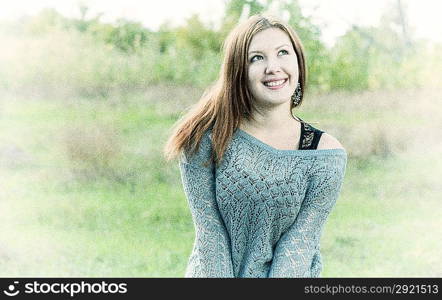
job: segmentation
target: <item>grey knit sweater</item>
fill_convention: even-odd
[[[347,152],[343,149],[303,150],[278,150],[239,129],[236,130],[227,148],[220,166],[216,169],[213,164],[204,168],[203,163],[209,159],[212,150],[211,133],[210,129],[205,132],[198,151],[195,155],[181,155],[179,164],[184,191],[188,202],[195,228],[195,240],[184,277],[319,277],[322,270],[322,260],[320,250],[320,239],[323,226],[339,195],[347,163]]]

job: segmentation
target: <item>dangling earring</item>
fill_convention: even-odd
[[[302,94],[301,86],[299,82],[298,83],[294,93],[291,98],[293,102],[294,106],[298,106],[301,100]]]

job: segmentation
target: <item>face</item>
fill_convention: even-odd
[[[297,57],[290,39],[285,32],[278,28],[270,28],[259,32],[252,37],[248,52],[248,87],[257,105],[262,106],[272,106],[281,104],[289,101],[297,86],[299,73],[298,68]]]

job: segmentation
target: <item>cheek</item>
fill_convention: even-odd
[[[250,87],[252,87],[259,83],[260,83],[259,70],[257,67],[249,67],[248,72],[248,83]]]
[[[292,63],[290,66],[289,72],[290,72],[293,79],[293,82],[297,82],[299,78],[299,73],[298,64],[296,63]]]
[[[291,74],[295,75],[299,73],[298,65],[296,60],[290,59],[291,60],[287,61],[287,65],[286,65],[288,70]]]

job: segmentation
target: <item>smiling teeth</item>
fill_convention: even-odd
[[[280,85],[286,81],[284,80],[278,80],[280,81],[275,81],[263,83],[267,86],[276,86]]]

